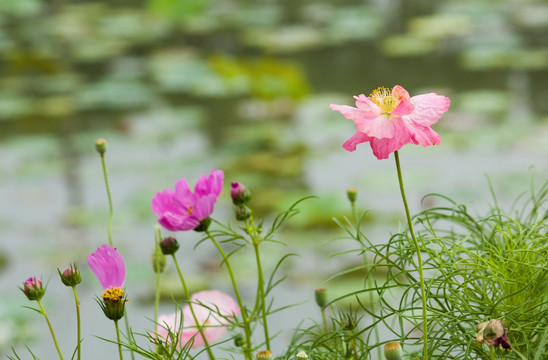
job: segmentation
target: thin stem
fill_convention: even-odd
[[[494,347],[493,346],[489,346],[491,359],[494,360],[496,359]]]
[[[321,307],[321,311],[322,319],[323,326],[326,333],[328,332],[327,319],[326,321],[325,307]]]
[[[159,247],[161,235],[161,231],[158,225],[155,228],[155,257],[156,265],[155,263],[156,271],[156,290],[155,294],[154,313],[154,324],[157,324],[159,304],[160,298],[160,289],[161,273],[159,264],[160,258],[157,253],[162,250]]]
[[[122,349],[122,347],[120,337],[120,333],[118,324],[118,320],[113,320],[115,325],[116,334],[117,338],[119,355],[120,360],[123,360]]]
[[[257,294],[257,300],[260,301],[262,317],[265,340],[266,349],[271,351],[270,343],[270,339],[267,321],[267,317],[265,301],[264,278],[259,249],[259,245],[261,241],[254,223],[252,215],[250,218],[250,227],[246,220],[245,224],[252,238],[257,266],[258,277]]]
[[[80,360],[81,358],[81,324],[80,315],[79,302],[76,289],[76,286],[72,286],[74,295],[76,309],[77,321],[77,359]]]
[[[244,354],[246,359],[252,359],[251,348],[251,338],[250,321],[247,315],[247,312],[242,301],[235,278],[234,274],[227,256],[224,251],[219,244],[208,230],[204,231],[212,241],[222,257],[223,261],[227,268],[232,284],[238,304],[241,310],[242,317],[244,322],[244,329],[246,340],[246,349],[244,350]]]
[[[42,304],[39,298],[37,301],[40,307],[42,315],[43,315],[46,321],[50,331],[54,344],[58,353],[60,359],[63,360],[63,357],[57,342],[53,329],[48,317]]]
[[[210,360],[214,360],[215,358],[210,347],[207,339],[204,334],[202,324],[199,322],[194,310],[193,304],[190,299],[190,294],[177,260],[174,254],[171,254],[175,265],[182,285],[186,296],[188,300],[188,304],[190,309],[197,328],[204,342],[205,347],[208,353]]]
[[[112,201],[109,184],[108,179],[106,166],[105,162],[104,153],[103,153],[101,154],[100,154],[103,172],[105,183],[106,190],[109,204],[109,212],[108,233],[108,238],[110,246],[115,246],[113,245],[112,236],[112,226],[113,208]]]
[[[124,322],[126,329],[126,330],[128,334],[130,333],[130,329],[129,322],[127,314],[127,309],[128,308],[124,307]],[[135,359],[133,350],[131,348],[130,351],[130,355],[132,360],[134,360]]]
[[[415,248],[417,256],[420,280],[422,307],[423,331],[423,360],[428,360],[427,314],[427,302],[423,269],[421,251],[419,244],[415,236],[410,213],[405,194],[401,169],[398,151],[394,152],[400,190],[406,214],[409,229]]]

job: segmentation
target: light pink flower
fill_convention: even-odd
[[[86,258],[90,267],[102,285],[103,289],[114,288],[121,288],[125,282],[126,272],[125,264],[119,252],[112,246],[104,244]]]
[[[436,145],[441,144],[441,137],[429,127],[438,121],[442,115],[447,111],[450,105],[450,98],[432,93],[418,95],[410,98],[408,93],[403,87],[396,85],[392,90],[382,87],[375,90],[367,97],[363,94],[354,97],[356,101],[356,108],[350,106],[330,104],[330,108],[341,112],[344,117],[354,121],[358,131],[342,145],[347,151],[354,151],[358,143],[369,142],[375,156],[379,159],[387,159],[389,154],[400,149],[404,144],[419,144],[423,146]]]
[[[198,321],[203,327],[203,332],[209,344],[213,344],[221,339],[227,331],[227,327],[230,323],[231,319],[240,313],[240,309],[233,298],[229,295],[216,290],[200,291],[192,295],[191,300],[196,317]],[[158,319],[158,324],[156,328],[156,335],[164,342],[172,343],[168,336],[169,332],[175,335],[178,348],[183,348],[189,341],[193,341],[192,347],[204,346],[204,341],[196,326],[196,324],[189,305],[185,305],[182,310],[183,320],[183,327],[180,326],[181,314],[179,311],[169,315],[161,315]]]
[[[152,210],[159,218],[157,222],[169,231],[180,231],[191,230],[199,226],[201,221],[207,218],[213,211],[214,206],[221,191],[223,186],[224,173],[220,170],[212,170],[209,176],[204,174],[200,177],[195,186],[194,192],[191,191],[185,178],[178,180],[175,186],[175,191],[168,189],[157,193],[152,200],[151,205]]]

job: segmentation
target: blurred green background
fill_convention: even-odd
[[[52,279],[50,305],[62,321],[72,323],[72,315],[60,310],[72,304],[59,285],[54,270],[76,260],[86,272],[85,255],[107,240],[105,230],[107,209],[99,160],[93,149],[93,141],[100,136],[109,140],[107,159],[115,205],[115,241],[131,258],[128,286],[140,287],[144,305],[151,288],[151,273],[142,264],[149,256],[155,219],[149,208],[151,196],[186,176],[192,184],[200,174],[216,167],[225,170],[227,181],[242,181],[252,189],[255,215],[270,217],[300,196],[317,195],[282,240],[290,242],[289,249],[277,250],[280,254],[296,249],[310,256],[288,268],[292,275],[285,291],[293,295],[298,288],[307,300],[320,282],[343,265],[336,263],[320,272],[313,268],[335,247],[325,246],[334,230],[331,218],[349,213],[344,193],[349,186],[358,187],[360,208],[373,210],[368,221],[378,241],[386,241],[391,226],[395,232],[402,219],[392,160],[378,161],[365,143],[354,154],[346,153],[340,145],[355,132],[353,123],[327,107],[331,103],[353,105],[352,96],[370,92],[378,86],[403,85],[412,95],[432,91],[451,97],[451,109],[434,127],[444,140],[439,148],[404,147],[401,151],[412,210],[420,210],[422,195],[438,191],[483,210],[491,200],[484,174],[490,175],[504,205],[529,187],[533,172],[540,183],[547,176],[548,124],[548,2],[539,0],[315,0],[148,0],[75,1],[53,0],[0,0],[0,210],[1,266],[0,349],[6,351],[19,340],[36,338],[44,329],[32,312],[20,308],[24,298],[15,287],[32,274]],[[199,264],[187,264],[188,271],[196,273],[198,287],[224,284],[198,276],[216,260],[205,247]],[[98,309],[91,298],[99,291],[92,276],[82,290],[87,291],[90,321],[96,321]],[[221,219],[230,219],[230,206],[226,190],[215,214]],[[46,354],[53,350],[47,339],[33,343],[33,347]],[[88,333],[85,345],[93,343],[104,322]],[[187,247],[190,252],[196,235],[190,233]],[[75,337],[69,327],[66,336]]]

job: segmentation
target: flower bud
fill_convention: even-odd
[[[269,350],[260,350],[256,355],[256,359],[259,360],[271,360],[272,358],[272,352]]]
[[[207,231],[208,228],[211,223],[211,219],[212,218],[208,217],[204,219],[203,219],[197,227],[193,229],[194,231],[199,232],[203,232]]]
[[[341,324],[344,330],[346,330],[350,331],[355,329],[357,325],[356,320],[351,318],[348,314],[346,319],[341,322]]]
[[[324,308],[326,306],[327,302],[327,290],[324,288],[319,288],[315,290],[315,299],[317,304],[320,308]]]
[[[95,148],[98,153],[102,155],[106,152],[107,146],[107,142],[105,139],[101,138],[97,139],[94,143],[95,144]]]
[[[80,272],[75,264],[74,264],[61,273],[59,269],[57,269],[63,284],[68,287],[72,287],[78,285],[81,281],[81,276]]]
[[[252,210],[244,204],[240,204],[238,205],[234,205],[234,210],[236,219],[239,221],[243,221],[248,219],[252,214]]]
[[[386,343],[384,347],[384,353],[386,360],[401,360],[402,358],[402,349],[400,343],[396,341],[393,341]]]
[[[238,182],[232,182],[231,185],[231,195],[234,206],[235,205],[245,204],[249,202],[251,198],[251,193],[245,186]]]
[[[353,187],[347,189],[347,196],[350,202],[353,203],[356,201],[357,197],[357,189]]]
[[[125,307],[125,302],[129,301],[126,297],[124,290],[118,287],[111,287],[104,290],[102,294],[102,302],[98,301],[106,317],[112,320],[117,320],[121,319],[124,315]]]
[[[163,251],[160,247],[156,246],[155,250],[152,255],[152,268],[155,273],[163,273],[165,269],[167,264],[167,260],[165,255]]]
[[[308,355],[303,351],[301,351],[296,355],[296,359],[299,360],[306,360],[308,359]]]
[[[234,345],[237,347],[242,347],[245,343],[245,341],[242,335],[241,334],[237,334],[234,338]]]
[[[165,255],[171,255],[175,253],[179,248],[179,245],[176,239],[177,238],[171,237],[173,236],[169,236],[165,238],[160,242],[160,246],[161,252]]]
[[[29,300],[40,300],[43,296],[45,294],[45,290],[42,286],[42,284],[41,280],[37,277],[29,277],[24,283],[24,287],[20,290],[22,290]]]

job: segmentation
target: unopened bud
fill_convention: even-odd
[[[303,351],[301,351],[296,355],[296,359],[299,360],[306,360],[308,359],[308,355]]]
[[[347,189],[347,196],[350,202],[353,203],[355,202],[357,198],[357,194],[358,192],[356,188],[352,187]]]
[[[96,151],[101,155],[105,153],[107,148],[107,142],[105,139],[101,138],[98,139],[94,141]]]
[[[256,355],[256,359],[259,360],[271,360],[272,358],[272,352],[269,350],[260,350]]]
[[[232,182],[231,185],[231,197],[234,205],[236,205],[245,204],[249,202],[251,198],[251,193],[245,186],[238,182]]]
[[[241,334],[237,334],[234,338],[234,345],[237,347],[242,347],[245,343],[245,341],[242,335]]]
[[[400,343],[396,341],[393,341],[386,343],[384,347],[384,353],[386,360],[401,360],[402,358],[402,349]]]
[[[162,253],[166,255],[171,255],[175,253],[179,248],[179,245],[176,239],[177,238],[171,237],[173,236],[169,236],[165,238],[160,242],[160,248]]]
[[[81,281],[81,276],[80,272],[75,264],[73,265],[72,265],[61,273],[59,269],[57,269],[60,276],[62,282],[65,286],[69,286],[72,287],[78,285]]]
[[[42,286],[42,284],[41,280],[37,277],[29,277],[24,283],[22,290],[29,300],[40,300],[43,296],[45,294],[45,290]]]
[[[165,269],[167,264],[167,260],[165,255],[160,247],[156,246],[154,253],[152,255],[152,268],[155,273],[163,273]]]
[[[327,290],[324,288],[319,288],[315,290],[315,299],[317,304],[320,308],[324,308],[326,306],[327,302]]]
[[[253,213],[251,209],[244,204],[240,204],[238,205],[234,205],[234,210],[236,219],[239,221],[244,221],[251,217],[252,213]]]

